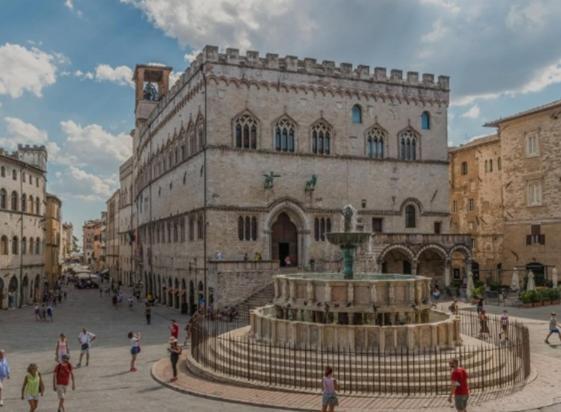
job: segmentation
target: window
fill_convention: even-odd
[[[326,241],[327,238],[325,234],[331,232],[331,221],[329,217],[316,217],[314,221],[314,237],[316,241]]]
[[[408,228],[415,228],[416,226],[416,210],[414,206],[412,205],[408,205],[405,209],[405,227]]]
[[[202,150],[205,144],[204,131],[204,124],[202,120],[202,118],[203,117],[199,118],[197,124],[198,122],[197,133],[198,135],[199,149]]]
[[[22,178],[22,182],[25,183],[26,181],[26,176],[25,172],[22,172],[21,176]]]
[[[421,118],[421,129],[425,130],[429,130],[431,126],[430,117],[430,113],[426,111],[422,113]]]
[[[435,223],[434,221],[434,232],[435,234],[439,234],[441,233],[441,229],[442,223],[440,221],[436,221]]]
[[[180,220],[180,236],[181,242],[185,242],[185,217],[181,217]]]
[[[0,188],[0,209],[6,209],[7,201],[7,195],[6,190],[2,188],[1,190]]]
[[[493,160],[491,159],[489,159],[489,172],[493,172]]]
[[[27,198],[26,194],[22,194],[21,199],[21,210],[22,212],[26,212],[27,210]]]
[[[37,177],[36,180],[36,187],[39,187],[39,177]]]
[[[376,218],[372,218],[372,232],[377,233],[382,233],[383,231],[383,218],[378,218],[374,217]]]
[[[12,171],[12,178],[13,180],[17,180],[17,172],[14,168]]]
[[[541,182],[529,182],[527,186],[527,206],[538,206],[542,204],[542,191]]]
[[[238,216],[238,239],[241,241],[256,241],[258,236],[258,227],[257,218],[254,216]]]
[[[176,244],[179,240],[179,236],[178,225],[177,221],[174,221],[173,226],[173,240]]]
[[[526,236],[526,243],[527,245],[538,244],[544,245],[545,243],[545,235],[541,233],[541,225],[531,225],[531,234]]]
[[[235,145],[237,148],[248,149],[257,149],[257,135],[258,131],[257,126],[257,120],[252,116],[248,113],[243,113],[234,120]]]
[[[463,175],[467,175],[468,173],[468,163],[465,161],[461,163],[461,174]]]
[[[8,239],[5,235],[0,238],[0,254],[4,255],[8,255]]]
[[[275,151],[291,152],[295,152],[295,125],[288,118],[284,117],[278,121],[275,126]]]
[[[312,128],[312,152],[316,154],[322,154],[326,155],[330,154],[331,148],[331,138],[332,134],[331,127],[324,121],[320,119]]]
[[[192,216],[190,216],[189,219],[189,241],[193,241],[194,240],[195,228],[194,229],[195,223],[195,218]]]
[[[172,231],[171,222],[168,221],[167,224],[167,242],[170,243],[171,243],[172,239]]]
[[[16,211],[18,210],[18,197],[17,192],[13,191],[11,194],[11,210]]]
[[[468,209],[469,211],[473,211],[475,208],[475,204],[474,199],[470,198],[468,201]]]
[[[384,146],[385,142],[385,132],[380,128],[375,126],[371,128],[368,132],[367,137],[367,146],[368,156],[372,158],[384,158],[384,154],[385,148]]]
[[[34,199],[32,195],[30,195],[29,198],[29,211],[32,215],[33,214],[34,204]]]
[[[41,214],[40,204],[40,200],[38,196],[35,200],[35,213],[39,215],[40,214]]]
[[[24,236],[21,241],[21,254],[24,255],[27,253],[27,240]]]
[[[357,104],[352,107],[352,122],[355,124],[361,124],[362,122],[362,110],[360,105]]]
[[[501,157],[498,157],[497,160],[497,168],[500,172],[501,168]]]
[[[537,134],[533,133],[526,136],[526,155],[529,156],[535,156],[539,155],[538,138]]]
[[[198,218],[197,219],[197,229],[198,239],[200,240],[204,238],[204,223],[203,214],[199,214]]]
[[[18,243],[19,241],[17,236],[14,236],[12,239],[12,254],[17,255],[18,253]]]
[[[39,255],[41,251],[41,243],[40,238],[37,237],[35,243],[35,251],[37,255]]]
[[[417,138],[412,130],[405,130],[399,134],[400,150],[400,159],[409,161],[417,159]]]

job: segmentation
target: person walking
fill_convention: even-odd
[[[177,379],[177,364],[179,360],[179,358],[182,352],[182,348],[178,345],[178,340],[174,337],[170,338],[170,348],[169,346],[168,351],[170,354],[170,361],[172,366],[173,376],[170,381],[171,382],[175,382]]]
[[[170,332],[170,336],[178,340],[179,338],[179,326],[176,320],[172,320],[171,322],[172,322],[169,328]]]
[[[34,311],[35,319],[36,321],[40,320],[40,308],[38,304],[36,303],[35,302]]]
[[[551,315],[549,323],[549,332],[547,336],[546,335],[545,343],[549,345],[549,338],[553,333],[557,334],[561,342],[561,335],[560,331],[558,327],[558,322],[556,318],[556,313],[551,312]]]
[[[151,324],[151,318],[152,312],[151,305],[147,302],[145,305],[145,314],[147,326]]]
[[[47,316],[52,323],[53,320],[53,307],[50,303],[47,307]]]
[[[322,398],[322,412],[333,412],[338,404],[338,400],[336,394],[336,390],[338,390],[338,385],[336,380],[333,376],[333,369],[327,365],[322,382],[323,393]]]
[[[93,333],[86,330],[86,328],[83,328],[78,338],[80,345],[81,350],[78,364],[76,366],[78,369],[81,365],[84,354],[86,355],[86,366],[89,366],[90,350],[92,342],[97,338]]]
[[[37,365],[31,362],[27,369],[27,373],[24,379],[21,391],[21,400],[27,399],[30,407],[29,412],[34,412],[38,408],[39,396],[44,396],[44,386],[42,378]]]
[[[141,337],[140,331],[135,334],[136,333],[130,332],[129,331],[128,336],[128,337],[130,341],[131,347],[130,351],[131,355],[130,372],[136,372],[137,370],[135,366],[135,361],[136,363],[137,356],[141,351],[140,343]]]
[[[70,351],[67,337],[62,333],[61,333],[58,340],[57,341],[55,352],[55,361],[60,363],[62,360],[63,356],[70,356]]]
[[[57,412],[65,412],[64,402],[67,389],[68,385],[72,382],[72,390],[75,391],[75,382],[72,365],[69,361],[69,356],[66,354],[62,356],[60,363],[58,363],[54,370],[53,377],[53,389],[57,394],[59,402]]]
[[[454,399],[454,406],[458,412],[466,412],[469,396],[468,375],[465,369],[459,366],[459,362],[455,357],[449,361],[449,365],[452,371],[451,374],[451,385],[450,394],[448,398],[448,402],[452,403],[452,399]]]
[[[499,334],[499,338],[500,340],[504,339],[506,342],[509,338],[508,337],[509,319],[508,312],[507,310],[503,310],[503,314],[501,315],[500,320],[501,331]]]
[[[490,333],[488,325],[488,317],[485,310],[482,310],[479,314],[480,328],[480,332],[479,334],[480,338],[484,339],[489,337]]]
[[[484,309],[484,299],[482,298],[481,297],[478,301],[477,305],[476,310],[478,314],[482,312]]]
[[[0,349],[0,407],[3,407],[4,403],[3,402],[3,381],[7,379],[9,380],[10,378],[10,369],[5,353],[4,349]]]

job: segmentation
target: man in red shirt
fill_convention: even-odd
[[[179,337],[179,326],[176,320],[172,320],[172,322],[170,326],[170,334],[172,338],[178,339]]]
[[[69,355],[62,355],[62,362],[58,364],[55,368],[53,375],[53,390],[57,393],[59,401],[58,412],[65,412],[64,402],[66,391],[71,379],[72,381],[72,390],[75,390],[75,383],[72,366],[69,361]]]
[[[468,375],[464,368],[459,367],[459,363],[457,359],[454,358],[449,361],[449,365],[452,370],[451,377],[451,391],[447,401],[452,402],[452,397],[454,397],[455,408],[459,412],[466,412],[469,395]]]

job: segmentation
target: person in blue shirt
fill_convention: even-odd
[[[0,349],[0,407],[3,406],[3,381],[6,379],[10,379],[10,368],[7,359],[5,355],[5,351],[2,349]]]

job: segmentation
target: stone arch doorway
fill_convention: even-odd
[[[10,308],[14,308],[17,306],[18,302],[18,281],[16,276],[15,275],[11,277],[8,287],[8,307]]]
[[[38,273],[35,277],[34,283],[33,294],[34,292],[33,299],[35,302],[39,302],[41,295],[40,275]]]
[[[23,278],[21,290],[20,304],[22,305],[26,304],[28,299],[29,293],[29,280],[27,274]]]
[[[399,246],[391,246],[383,251],[380,256],[379,261],[380,269],[382,273],[412,274],[415,268],[413,264],[414,259],[413,254],[407,247],[398,245]]]
[[[279,261],[281,267],[285,267],[298,266],[298,231],[297,227],[290,218],[286,212],[281,212],[271,227],[272,251],[272,259]]]
[[[446,250],[437,246],[428,246],[422,249],[421,249],[416,258],[417,264],[417,275],[428,277],[433,279],[433,284],[438,286],[442,289],[446,284],[445,275],[447,255]]]

